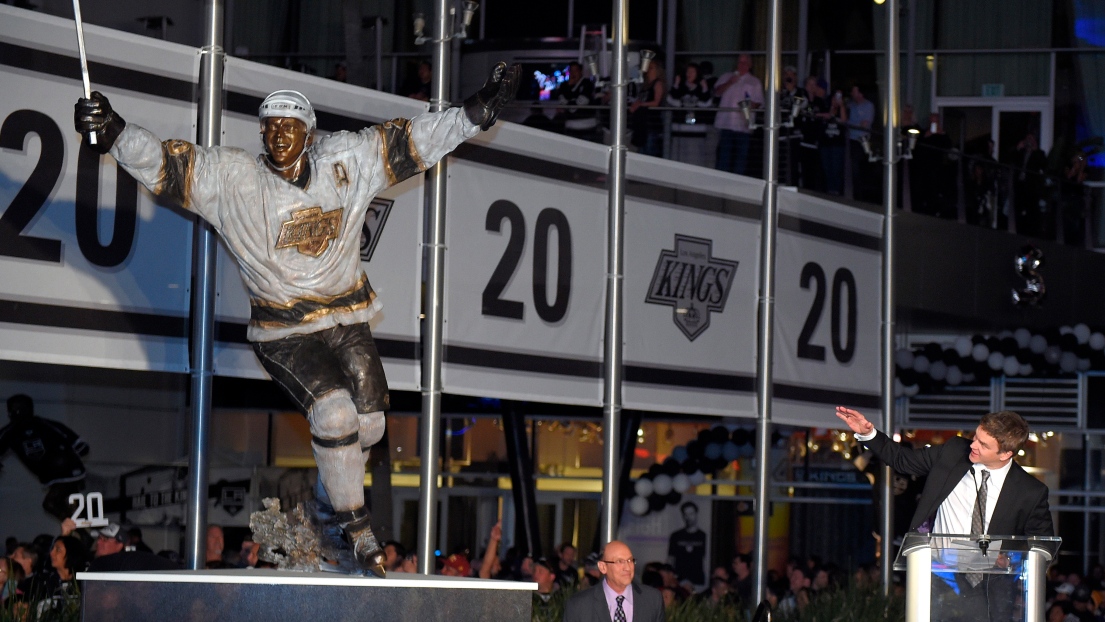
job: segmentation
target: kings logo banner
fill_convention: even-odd
[[[730,285],[738,267],[738,262],[712,257],[712,240],[675,234],[674,249],[661,251],[645,302],[673,307],[673,321],[689,340],[693,341],[709,327],[711,312],[723,313],[730,289]]]

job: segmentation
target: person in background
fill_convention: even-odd
[[[747,173],[752,139],[752,132],[742,112],[737,109],[741,102],[747,101],[750,108],[759,109],[765,104],[763,83],[751,73],[752,61],[750,55],[742,54],[737,58],[737,72],[724,75],[718,79],[714,91],[720,98],[720,108],[731,108],[721,111],[716,115],[715,126],[719,129],[716,169],[743,175]]]
[[[644,86],[629,107],[629,126],[633,133],[632,143],[642,154],[660,157],[663,151],[663,126],[661,114],[655,108],[663,105],[666,88],[666,82],[663,65],[657,59],[653,59],[649,64],[644,77]]]
[[[432,65],[427,61],[423,60],[418,64],[415,80],[409,81],[404,93],[407,97],[423,101],[429,102],[431,91]]]
[[[565,542],[557,547],[558,558],[554,567],[557,582],[561,587],[568,588],[575,587],[579,581],[579,569],[575,564],[576,560],[577,550],[570,542]]]
[[[849,119],[847,107],[845,106],[842,92],[837,90],[829,103],[829,108],[827,112],[818,112],[817,116],[823,123],[819,145],[826,192],[836,195],[843,195],[844,187],[844,163],[845,135],[846,125]]]

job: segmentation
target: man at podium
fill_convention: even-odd
[[[946,534],[1037,536],[1054,536],[1054,528],[1048,504],[1048,487],[1029,474],[1011,459],[1027,440],[1029,427],[1021,416],[1011,411],[993,412],[982,417],[972,441],[955,435],[942,445],[911,449],[894,442],[856,410],[841,406],[835,412],[855,434],[855,438],[898,473],[927,477],[917,508],[910,522],[910,531]],[[966,573],[954,576],[939,586],[933,586],[934,602],[939,599],[939,608],[934,610],[933,620],[977,620],[1000,619],[995,607],[1012,607],[1013,576]]]

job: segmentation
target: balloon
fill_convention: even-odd
[[[965,373],[963,376],[963,382],[968,384],[975,382],[977,376],[973,373]]]
[[[941,381],[945,379],[948,367],[943,361],[937,361],[932,363],[929,370],[929,374],[934,380]]]
[[[666,505],[666,496],[662,496],[655,493],[648,498],[648,502],[650,511],[658,512],[663,510]]]
[[[971,355],[973,345],[969,337],[961,336],[955,340],[954,347],[955,350],[959,356],[965,358]]]
[[[1003,367],[1005,357],[999,352],[992,352],[988,358],[987,363],[990,369],[996,371],[1001,370]]]
[[[1091,367],[1091,363],[1090,359],[1081,357],[1077,359],[1077,367],[1076,367],[1078,371],[1088,371]]]
[[[899,378],[895,378],[894,383],[894,397],[897,398],[904,396],[904,386]]]
[[[1044,357],[1046,362],[1051,365],[1057,365],[1059,362],[1063,351],[1057,346],[1048,346],[1044,352]]]
[[[973,346],[971,356],[977,362],[986,362],[990,354],[989,348],[985,344],[981,343]]]
[[[662,469],[663,473],[672,476],[681,471],[680,463],[670,456],[664,460],[662,464]]]
[[[1078,345],[1078,339],[1072,332],[1060,336],[1059,341],[1059,347],[1065,351],[1074,351]]]
[[[720,444],[729,440],[729,431],[724,426],[718,425],[711,430],[711,436],[710,440],[715,443]]]
[[[653,480],[643,477],[635,481],[634,490],[637,495],[641,497],[647,497],[653,493],[654,489]]]
[[[951,386],[958,386],[963,380],[963,374],[959,367],[955,366],[952,366],[947,369],[945,381]]]
[[[732,442],[736,444],[738,447],[747,445],[751,442],[752,434],[748,429],[737,427],[739,428],[734,429],[731,436]]]
[[[686,462],[689,456],[688,452],[686,447],[681,445],[674,448],[671,455],[676,461],[682,463]]]
[[[913,385],[905,387],[905,392],[906,396],[911,397],[915,396],[919,393],[920,389],[919,385]]]
[[[997,336],[998,340],[1003,340],[1007,338],[1011,338],[1013,336],[1013,332],[1007,329],[1006,329],[999,332]]]
[[[1077,356],[1072,352],[1063,352],[1060,357],[1059,364],[1061,370],[1066,373],[1073,373],[1077,368]]]
[[[705,480],[705,474],[700,470],[694,472],[689,476],[691,484],[695,486],[702,484]]]
[[[1105,334],[1098,332],[1093,332],[1088,340],[1088,345],[1094,350],[1105,350]]]
[[[697,459],[702,458],[705,444],[697,439],[695,439],[686,444],[688,454],[691,459]]]
[[[648,513],[650,507],[648,499],[644,496],[634,496],[630,502],[630,509],[633,514],[638,516],[642,516]]]
[[[664,500],[667,505],[674,505],[678,504],[681,500],[681,494],[673,490],[672,492],[665,496]]]
[[[1036,334],[1030,338],[1028,347],[1031,352],[1035,354],[1042,354],[1047,347],[1047,339],[1042,335]],[[1105,335],[1103,335],[1102,341],[1105,342]]]
[[[897,376],[905,386],[916,384],[918,374],[911,369],[901,371]]]
[[[919,355],[915,357],[913,365],[913,370],[923,374],[928,372],[930,367],[930,359],[924,355]]]
[[[699,469],[699,460],[695,459],[689,459],[682,463],[681,472],[688,475]]]
[[[1000,341],[1000,351],[1006,356],[1014,355],[1018,348],[1016,340],[1010,336]]]
[[[661,474],[656,477],[653,482],[653,491],[655,495],[664,496],[671,492],[673,484],[672,477],[666,474]]]
[[[1013,332],[1013,336],[1019,348],[1022,349],[1027,348],[1032,335],[1028,329],[1022,327]]]
[[[957,352],[953,349],[948,349],[943,351],[941,356],[939,360],[940,360],[949,366],[957,364],[961,359]]]
[[[1032,244],[1023,247],[1013,258],[1013,271],[1024,280],[1024,284],[1013,288],[1013,304],[1022,307],[1033,307],[1042,301],[1044,294],[1048,293],[1048,289],[1043,285],[1043,277],[1036,271],[1043,262],[1043,253]]]
[[[728,441],[722,445],[722,458],[727,462],[731,462],[737,459],[739,456],[738,448],[736,444],[731,441]]]
[[[1009,356],[1004,359],[1002,370],[1006,376],[1016,376],[1020,368],[1020,362],[1013,356]]]
[[[1074,327],[1073,332],[1079,344],[1086,344],[1091,336],[1091,330],[1085,323],[1079,323]]]
[[[684,473],[680,473],[673,478],[672,482],[673,490],[678,493],[682,494],[687,492],[691,485],[690,479],[688,475]]]
[[[1068,334],[1073,334],[1073,328],[1069,326],[1064,325],[1059,328],[1059,335],[1062,336]]]
[[[720,458],[721,454],[721,446],[717,443],[708,443],[704,451],[704,457],[708,460],[716,460]]]
[[[911,350],[904,348],[900,348],[895,353],[894,361],[897,366],[903,368],[911,368],[914,361],[914,354]]]
[[[1019,364],[1018,375],[1025,376],[1030,376],[1033,372],[1033,365],[1025,363],[1020,365]]]

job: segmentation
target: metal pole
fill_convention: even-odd
[[[916,0],[907,0],[907,29],[906,33],[907,43],[905,95],[905,103],[914,107],[914,123],[918,120],[920,112],[917,108],[917,103],[915,99],[916,63],[916,18],[917,4]]]
[[[192,347],[191,362],[191,399],[193,415],[192,443],[190,458],[186,544],[187,568],[194,570],[204,569],[206,558],[206,537],[207,508],[213,362],[214,308],[215,303],[217,242],[215,232],[209,224],[197,217],[193,235]],[[224,10],[222,0],[205,0],[205,44],[201,51],[197,121],[197,143],[202,146],[220,145],[221,128],[224,52],[222,45]]]
[[[893,224],[896,196],[896,167],[898,158],[899,126],[899,68],[900,52],[898,22],[898,0],[886,0],[884,5],[887,12],[886,27],[886,71],[884,105],[883,191],[884,221],[883,234],[884,240],[882,286],[882,382],[881,401],[883,413],[883,430],[889,435],[894,435],[894,360],[895,330],[894,323],[895,301],[893,289]],[[880,515],[881,551],[881,575],[884,589],[888,595],[892,586],[893,530],[892,474],[889,467],[884,467],[881,490],[883,502]]]
[[[612,96],[610,107],[611,128],[613,132],[608,175],[608,246],[606,286],[605,333],[604,352],[603,435],[604,441],[602,511],[600,525],[601,545],[616,538],[618,510],[618,442],[622,404],[622,378],[623,306],[624,221],[627,112],[626,47],[628,39],[628,0],[616,0],[614,4],[612,37],[613,41]]]
[[[773,357],[775,274],[779,153],[779,113],[778,96],[781,72],[781,24],[782,0],[771,0],[768,19],[768,44],[767,71],[765,85],[766,93],[764,163],[765,184],[761,219],[760,280],[758,307],[757,388],[756,485],[754,567],[754,601],[762,598],[767,584],[769,499],[769,467],[773,381]]]
[[[447,161],[444,157],[428,173],[430,189],[429,204],[430,239],[423,259],[428,263],[424,328],[423,332],[422,381],[422,407],[420,485],[418,531],[418,568],[420,573],[429,575],[435,572],[435,533],[438,511],[437,503],[440,448],[441,382],[446,194]],[[433,68],[430,107],[431,112],[442,111],[449,107],[450,42],[445,40],[449,33],[452,23],[447,0],[435,0],[437,18],[435,22]]]
[[[1090,501],[1090,497],[1087,495],[1083,497],[1083,504],[1086,509],[1083,513],[1083,536],[1082,559],[1082,568],[1083,576],[1089,575],[1090,569],[1090,545],[1091,519],[1089,511]],[[1093,472],[1091,465],[1091,457],[1090,438],[1088,434],[1083,434],[1083,447],[1084,473],[1083,490],[1087,491],[1091,490],[1091,479]]]

